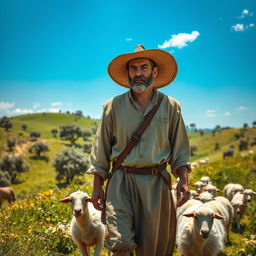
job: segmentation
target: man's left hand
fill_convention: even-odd
[[[177,196],[177,207],[179,207],[183,205],[189,199],[190,193],[189,187],[188,184],[188,176],[187,172],[188,170],[186,166],[181,166],[183,167],[178,168],[177,172],[180,180],[179,181],[176,188]]]

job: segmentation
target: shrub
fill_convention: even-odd
[[[29,153],[33,153],[37,155],[37,157],[39,157],[42,155],[40,154],[46,152],[50,151],[50,150],[47,144],[41,141],[38,141],[34,143],[29,149]]]

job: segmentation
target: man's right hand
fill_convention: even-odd
[[[103,183],[103,180],[99,175],[95,174],[94,177],[94,187],[92,195],[90,200],[93,204],[94,208],[100,211],[104,210],[103,209],[104,201],[104,191],[102,187]]]

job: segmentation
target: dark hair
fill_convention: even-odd
[[[157,65],[155,61],[149,58],[145,58],[148,59],[150,61],[152,69],[155,67],[157,67]],[[126,69],[128,70],[129,69],[129,65],[130,61],[135,60],[133,59],[129,61],[128,61],[126,65]],[[134,58],[137,59],[142,59],[140,58]]]

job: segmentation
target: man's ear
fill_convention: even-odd
[[[152,71],[153,78],[157,78],[156,77],[158,74],[158,67],[154,67]]]

